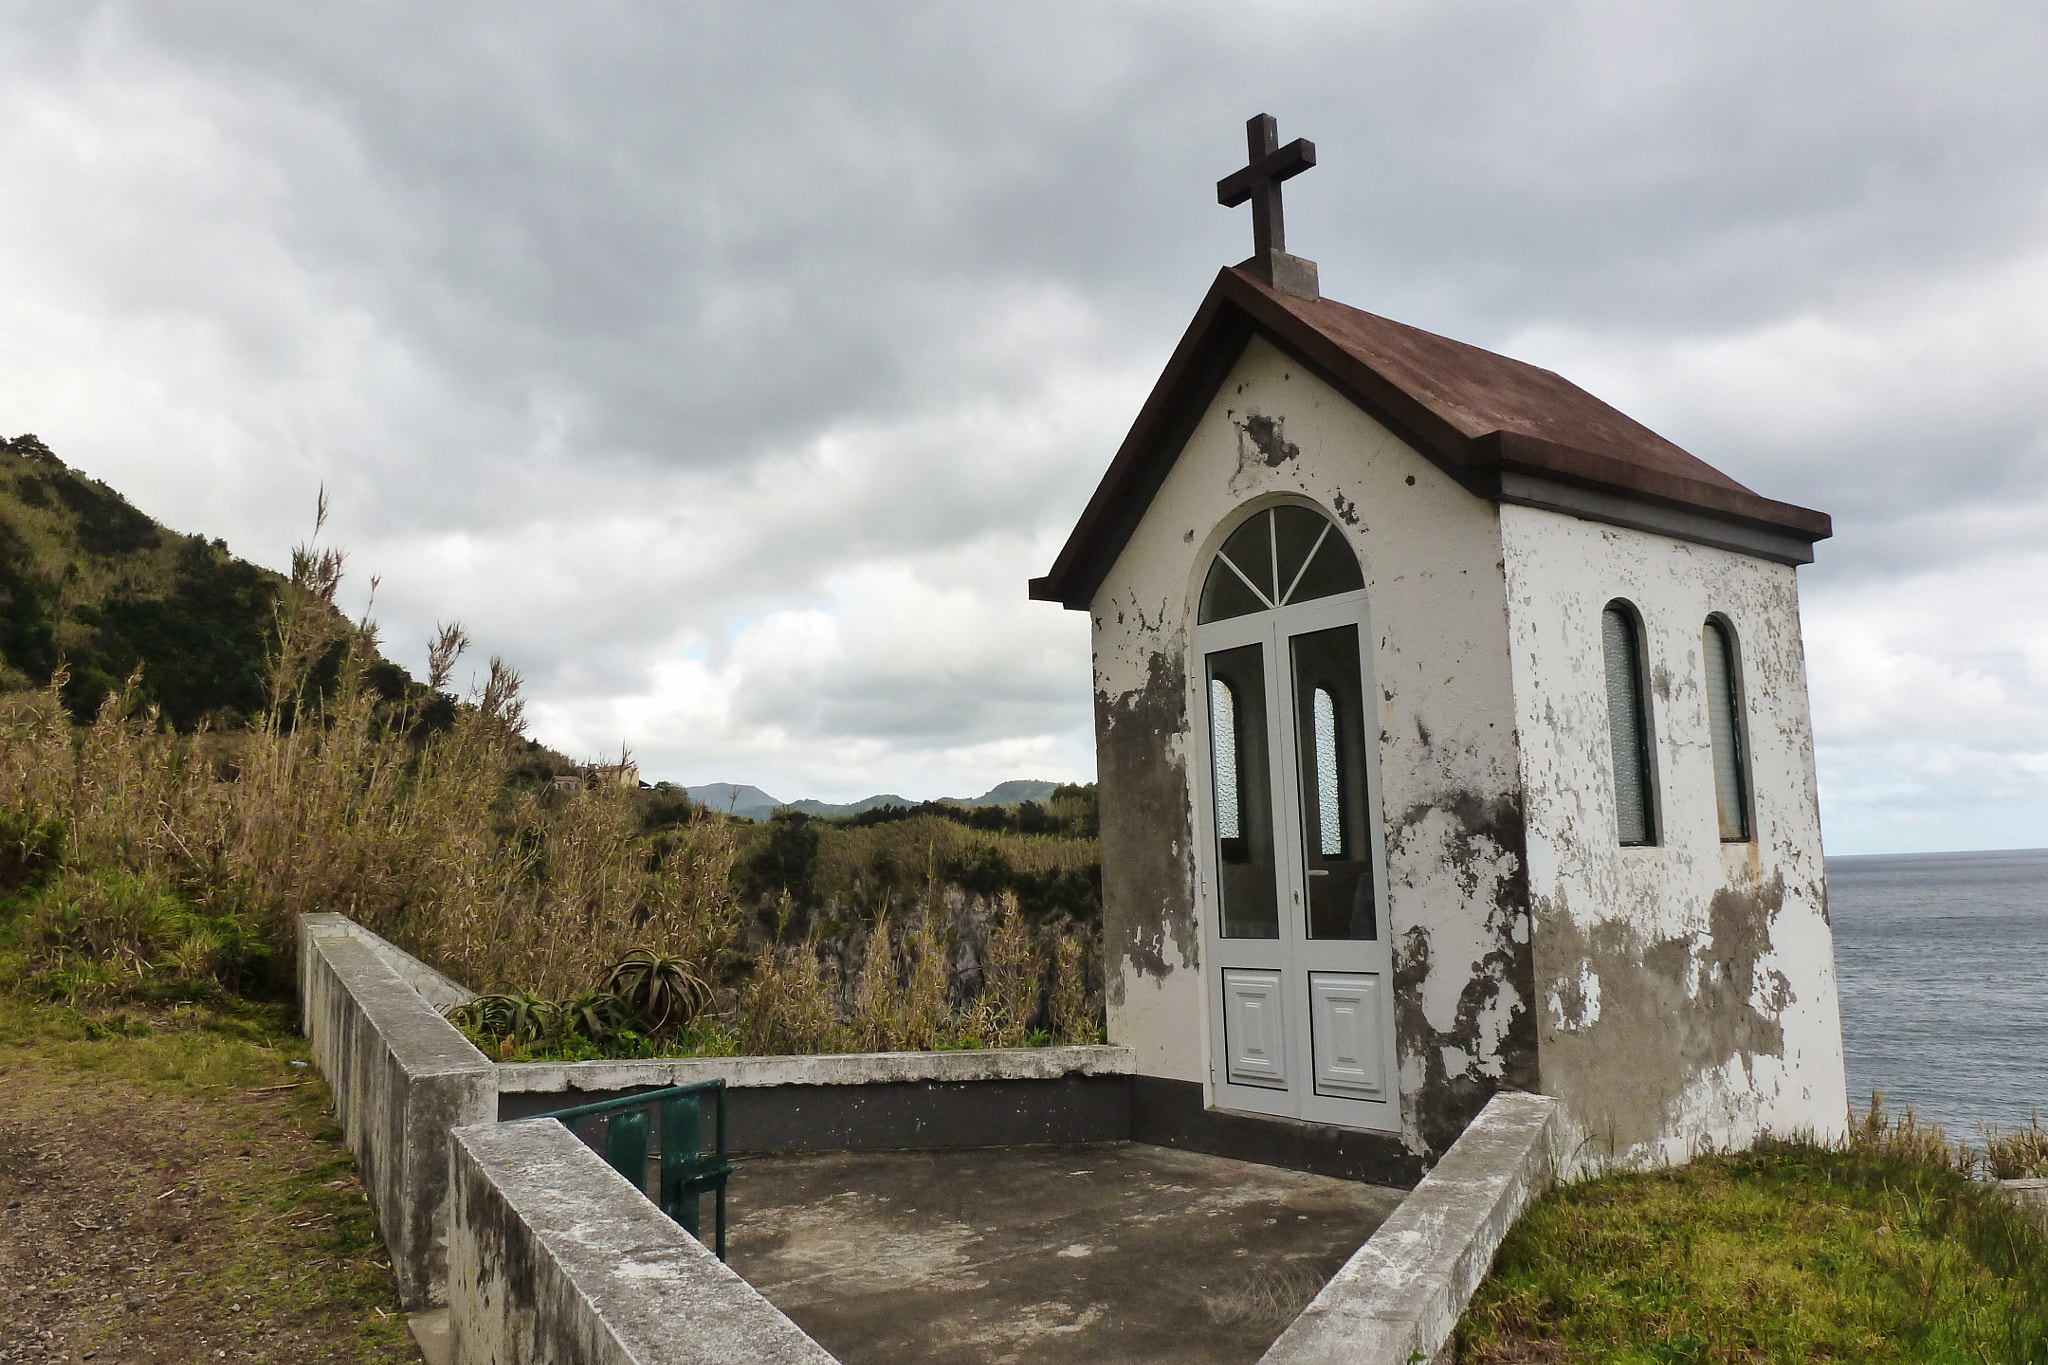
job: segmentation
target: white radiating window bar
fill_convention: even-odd
[[[1214,762],[1217,833],[1220,839],[1241,838],[1238,761],[1234,695],[1228,684],[1218,677],[1210,680],[1210,700]]]
[[[1307,572],[1331,531],[1331,524],[1326,522],[1309,552],[1296,571],[1292,580],[1287,585],[1281,597],[1282,605],[1291,600],[1294,592]]]
[[[1316,687],[1313,696],[1314,753],[1320,846],[1320,853],[1326,858],[1340,858],[1344,852],[1339,779],[1337,723],[1334,697],[1326,687]]]

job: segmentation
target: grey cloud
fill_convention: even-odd
[[[39,374],[0,384],[0,429],[38,430],[151,508],[271,559],[302,531],[312,483],[327,479],[362,570],[380,569],[394,642],[456,612],[565,709],[640,695],[685,646],[729,668],[750,624],[779,609],[833,606],[833,575],[888,562],[922,583],[966,583],[991,616],[1030,611],[1017,597],[1080,506],[1215,269],[1245,252],[1247,223],[1214,205],[1212,183],[1241,159],[1243,118],[1264,108],[1319,145],[1322,167],[1289,186],[1290,245],[1321,261],[1325,292],[1378,312],[1504,350],[1547,329],[1587,339],[1626,378],[1627,361],[1818,315],[1873,334],[1952,287],[2044,249],[2048,106],[2030,94],[2048,57],[2048,17],[2021,3],[1507,7],[1465,3],[1229,7],[1060,5],[21,5],[0,22],[0,88],[34,89],[34,113],[0,134],[0,172],[69,202],[12,202],[0,229],[44,294],[0,308],[0,351],[108,385],[98,400],[175,417],[154,449]],[[1824,430],[1785,418],[1807,398],[1645,371],[1623,407],[1765,493],[1835,511],[1843,531],[1808,577],[1822,587],[1929,571],[2026,544],[2048,509],[2048,428],[2024,381],[2038,355],[1986,380],[1987,362],[1934,354],[1905,381],[1848,368],[1859,411]],[[801,747],[876,741],[903,755],[1046,736],[1086,753],[1088,661],[1078,621],[1060,620],[1018,662],[983,644],[954,671],[912,675],[872,640],[833,674],[771,669],[742,688],[735,726],[780,726]],[[50,340],[53,311],[115,344]],[[641,735],[646,752],[685,753],[690,735]],[[70,215],[78,229],[57,247],[31,230]],[[185,350],[147,338],[184,328],[206,340]]]

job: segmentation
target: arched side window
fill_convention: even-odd
[[[1364,584],[1357,561],[1332,522],[1311,509],[1284,504],[1252,515],[1225,540],[1208,572],[1200,599],[1198,619],[1200,624],[1229,619],[1362,588]]]
[[[1719,618],[1708,618],[1703,629],[1703,653],[1720,837],[1723,842],[1747,842],[1750,836],[1746,753],[1742,741],[1741,696],[1733,634],[1727,624]]]
[[[1602,621],[1606,690],[1612,747],[1619,843],[1625,846],[1651,845],[1657,841],[1651,746],[1651,731],[1644,686],[1640,631],[1635,611],[1626,603],[1617,599],[1606,606]]]

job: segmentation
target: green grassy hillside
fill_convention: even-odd
[[[82,722],[141,665],[144,693],[178,729],[190,729],[204,721],[223,729],[242,725],[263,706],[266,657],[281,576],[231,555],[223,541],[172,532],[130,504],[113,488],[72,471],[33,434],[0,441],[0,691],[46,686],[59,662],[67,666],[66,707]]]

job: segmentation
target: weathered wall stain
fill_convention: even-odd
[[[1670,1132],[1688,1087],[1739,1057],[1746,1071],[1756,1056],[1784,1058],[1785,1038],[1782,1017],[1795,996],[1786,975],[1763,965],[1773,952],[1773,924],[1786,898],[1781,874],[1760,885],[1719,889],[1708,904],[1705,932],[1646,939],[1629,921],[1608,919],[1587,928],[1559,904],[1538,901],[1536,931],[1546,977],[1542,990],[1541,1062],[1545,1091],[1571,1103],[1602,1156],[1617,1156]]]
[[[1471,960],[1438,959],[1431,925],[1415,923],[1397,938],[1394,977],[1397,1043],[1404,1076],[1420,1071],[1419,1085],[1403,1087],[1409,1122],[1433,1159],[1443,1154],[1496,1090],[1538,1090],[1534,971],[1529,924],[1524,825],[1520,797],[1512,793],[1488,797],[1454,791],[1434,801],[1409,807],[1390,830],[1389,853],[1403,861],[1426,856],[1431,874],[1455,876],[1470,915],[1479,921],[1480,956]],[[1449,1021],[1429,1006],[1438,976],[1459,987]]]
[[[1152,653],[1144,685],[1115,697],[1098,689],[1095,699],[1103,877],[1105,990],[1113,1007],[1123,1005],[1127,968],[1158,979],[1175,969],[1199,966],[1191,867],[1192,823],[1187,774],[1174,742],[1187,728],[1185,674],[1178,649]]]
[[[1297,459],[1300,453],[1298,445],[1284,438],[1284,419],[1249,412],[1241,422],[1234,422],[1239,432],[1240,467],[1254,458],[1268,468],[1276,469],[1289,461]]]
[[[1785,565],[1530,508],[1501,507],[1535,920],[1538,1039],[1543,1090],[1567,1101],[1582,1163],[1682,1160],[1699,1144],[1742,1145],[1760,1130],[1841,1132],[1846,1106],[1795,572]],[[1617,595],[1639,608],[1650,688],[1659,845],[1619,847],[1599,613]],[[1736,640],[1753,837],[1743,844],[1722,842],[1700,640],[1705,621],[1720,620]]]

